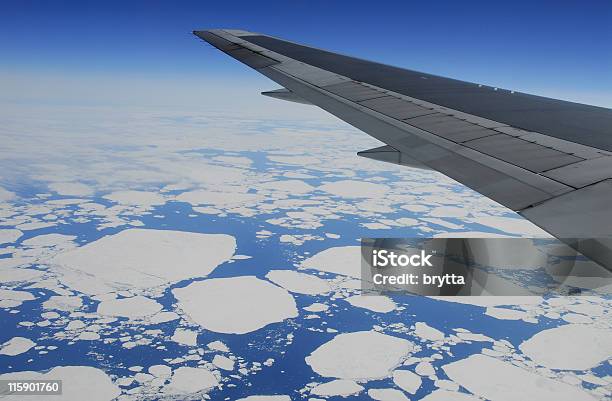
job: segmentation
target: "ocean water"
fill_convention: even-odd
[[[47,227],[22,230],[19,239],[1,244],[0,266],[15,265],[9,259],[29,257],[21,267],[42,270],[49,281],[59,280],[59,284],[40,283],[44,278],[12,282],[9,271],[3,277],[2,289],[30,292],[34,299],[0,309],[0,345],[16,337],[30,338],[37,345],[14,356],[0,355],[0,373],[28,371],[44,372],[57,366],[91,366],[103,370],[115,384],[119,378],[134,378],[134,366],[169,365],[173,370],[183,367],[201,367],[215,371],[221,383],[219,387],[192,394],[175,394],[166,390],[169,380],[152,385],[135,381],[130,384],[120,383],[121,399],[200,399],[206,394],[214,400],[233,400],[250,395],[287,395],[295,399],[308,399],[310,387],[333,379],[316,374],[304,359],[316,349],[342,333],[373,330],[412,341],[416,347],[410,356],[415,362],[397,368],[413,370],[418,361],[430,361],[436,370],[436,379],[447,379],[443,366],[493,348],[505,340],[515,348],[503,360],[524,361],[518,346],[540,332],[567,324],[565,308],[555,316],[552,304],[531,306],[511,305],[507,307],[527,312],[528,320],[503,319],[488,315],[485,307],[403,294],[387,294],[397,305],[393,311],[381,313],[352,305],[343,299],[359,293],[359,289],[336,288],[328,294],[312,295],[291,293],[300,315],[245,334],[218,333],[199,326],[179,308],[171,290],[199,281],[226,277],[255,276],[263,281],[272,269],[297,269],[302,261],[329,248],[355,246],[363,237],[425,237],[448,232],[478,232],[484,235],[516,234],[499,226],[451,215],[432,218],[432,209],[436,207],[465,208],[478,197],[473,192],[449,180],[438,193],[430,189],[419,192],[412,202],[425,207],[416,211],[400,207],[412,201],[405,199],[382,201],[390,210],[372,213],[362,208],[346,208],[364,200],[363,196],[349,197],[320,190],[324,184],[347,181],[391,185],[393,194],[370,194],[373,200],[401,195],[403,183],[429,188],[439,184],[437,178],[421,172],[403,173],[398,183],[398,170],[357,168],[348,176],[346,170],[308,169],[301,165],[274,162],[270,151],[232,151],[196,147],[177,151],[177,155],[207,162],[221,156],[241,157],[250,160],[247,174],[261,174],[276,182],[297,180],[284,175],[291,172],[309,175],[298,180],[314,188],[303,193],[282,193],[273,191],[255,205],[246,205],[253,215],[215,204],[201,204],[222,210],[213,214],[200,213],[192,203],[176,200],[186,189],[158,189],[165,202],[127,207],[110,212],[119,203],[100,193],[84,196],[61,195],[49,191],[44,182],[7,186],[15,195],[0,222],[0,230],[12,230],[29,221],[53,223]],[[48,262],[52,256],[132,228],[230,235],[236,239],[236,254],[251,258],[226,260],[206,276],[170,283],[154,296],[146,293],[162,306],[162,310],[178,312],[180,319],[158,324],[122,317],[107,323],[96,313],[100,300],[70,288]],[[302,227],[299,221],[279,225],[278,219],[287,218],[287,211],[308,210],[306,206],[278,206],[277,200],[315,200],[324,203],[327,215],[321,215],[319,228]],[[457,329],[487,336],[487,340],[436,344],[419,336],[413,327],[418,321],[441,331],[447,339],[458,334]],[[68,248],[40,247],[34,250],[23,245],[24,241],[47,234],[61,234],[75,237]],[[43,305],[59,289],[82,300],[82,307],[69,311],[46,309]],[[233,371],[217,369],[209,363],[219,353],[205,348],[212,341],[222,341],[230,350],[227,354],[237,363]],[[328,400],[365,399],[367,389],[398,388],[388,376],[383,379],[361,380],[364,391],[350,397],[332,396]],[[547,376],[558,379],[565,374],[610,377],[612,370],[609,360],[605,359],[590,371],[570,372],[552,369]],[[183,345],[170,339],[178,327],[197,331],[197,345]],[[604,400],[609,394],[609,379],[606,385],[582,381],[578,386]],[[436,389],[435,381],[424,376],[422,385],[411,399],[421,399]],[[414,218],[415,224],[399,224],[381,229],[367,228],[369,223]],[[93,340],[78,340],[78,333],[93,325],[101,338]],[[336,274],[305,269],[300,271],[334,282]],[[303,308],[316,302],[328,305],[326,312],[308,313]],[[280,241],[283,235],[299,236],[310,235],[303,243]],[[67,323],[83,320],[87,328],[66,332]],[[106,211],[106,217],[87,212],[93,202]],[[496,209],[492,215],[517,220],[514,214]],[[254,195],[263,191],[255,185],[240,192]],[[47,320],[40,314],[56,311],[61,317]],[[142,345],[126,348],[125,342],[145,339]],[[126,146],[124,152],[138,152],[143,148]],[[53,202],[75,198],[74,203],[58,204]],[[609,320],[609,309],[605,309],[600,320]],[[109,216],[120,218],[120,222],[109,223]],[[469,393],[469,389],[458,384],[458,391]],[[220,183],[210,191],[227,189]],[[610,299],[597,301],[608,307]],[[275,361],[269,366],[262,363],[271,358]],[[201,308],[215,308],[219,306],[202,304]],[[368,352],[356,346],[354,353]],[[339,238],[330,238],[326,233],[338,234]],[[51,213],[56,219],[44,220]],[[335,202],[342,207],[334,212]],[[262,236],[262,229],[271,233]]]

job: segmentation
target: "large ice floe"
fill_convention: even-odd
[[[305,294],[314,295],[328,293],[331,289],[331,288],[327,281],[315,276],[290,270],[272,270],[266,274],[266,278],[291,292]]]
[[[219,384],[218,378],[210,371],[204,368],[180,367],[174,372],[168,385],[164,389],[165,392],[170,393],[193,393],[208,390],[215,387]]]
[[[290,397],[286,395],[252,395],[244,398],[241,398],[235,401],[291,401]]]
[[[340,197],[355,198],[371,198],[374,193],[379,196],[383,196],[390,188],[387,185],[366,182],[362,181],[346,180],[322,184],[318,189]]]
[[[305,260],[301,264],[301,268],[313,269],[355,278],[361,278],[361,246],[347,246],[345,247],[332,247],[320,252],[313,256]]]
[[[141,296],[137,296],[127,298],[115,299],[103,301],[98,305],[97,312],[101,315],[131,318],[139,318],[152,315],[158,312],[162,309],[162,305],[151,299]]]
[[[442,369],[450,379],[477,395],[492,401],[541,400],[570,401],[593,401],[594,399],[590,394],[578,388],[560,381],[552,379],[516,366],[508,362],[503,361],[481,354],[475,354],[465,359],[445,365]]]
[[[215,332],[226,333],[242,334],[254,331],[273,323],[280,322],[286,319],[297,317],[298,313],[294,299],[286,290],[268,282],[252,276],[242,276],[240,277],[209,279],[192,283],[185,287],[173,289],[172,292],[178,301],[178,305],[191,319],[204,328]]]
[[[217,266],[233,256],[236,245],[235,240],[231,235],[210,234],[165,230],[139,229],[128,229],[116,234],[105,237],[81,247],[60,254],[51,259],[50,263],[61,276],[61,281],[70,287],[84,293],[92,295],[126,289],[148,289],[191,278],[205,277]]]
[[[368,396],[374,400],[379,401],[409,401],[408,397],[403,393],[400,390],[388,388],[382,389],[369,389],[367,392]]]
[[[350,304],[355,307],[363,308],[374,312],[383,313],[387,313],[395,310],[397,306],[394,301],[390,298],[386,296],[378,295],[355,295],[345,299]]]
[[[22,302],[34,300],[35,298],[30,292],[14,290],[10,290],[0,289],[0,307],[14,307],[18,306],[22,304]]]
[[[432,341],[438,341],[443,340],[445,336],[444,333],[430,326],[423,322],[417,322],[415,325],[415,335],[425,340]]]
[[[20,230],[14,229],[0,229],[0,244],[8,243],[12,243],[19,239],[23,234]]]
[[[421,386],[422,380],[420,376],[416,374],[409,370],[402,370],[398,369],[393,372],[393,382],[399,387],[403,390],[411,394],[415,394]]]
[[[0,345],[0,355],[16,356],[23,353],[28,351],[36,345],[36,343],[27,338],[21,337],[14,337]]]
[[[463,393],[441,389],[437,389],[420,400],[423,401],[482,401],[482,399],[471,394]]]
[[[594,327],[580,324],[568,324],[539,332],[518,347],[527,356],[540,365],[551,369],[574,370],[586,370],[595,367],[612,356],[612,337],[609,330]]]
[[[165,203],[165,198],[157,192],[152,192],[128,190],[129,191],[119,191],[103,196],[105,198],[120,204],[127,205],[132,205],[136,206],[149,207],[157,205],[161,205]]]
[[[328,397],[333,396],[341,396],[345,397],[351,395],[359,393],[364,390],[364,387],[352,380],[342,379],[332,380],[332,381],[320,384],[313,388],[310,393],[313,395]]]
[[[364,380],[389,377],[393,370],[413,349],[413,344],[408,340],[372,331],[356,332],[339,334],[331,340],[317,348],[305,359],[307,364],[317,373],[322,376],[346,379]]]

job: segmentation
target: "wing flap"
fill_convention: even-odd
[[[407,155],[400,152],[396,149],[388,145],[382,146],[358,152],[357,155],[369,159],[391,163],[421,169],[431,170],[426,166],[413,159],[409,158]]]
[[[404,120],[406,123],[413,126],[457,143],[462,143],[484,137],[495,135],[497,132],[457,118],[441,113],[435,113],[416,117]]]
[[[584,159],[520,139],[506,134],[498,133],[498,134],[467,141],[463,143],[466,146],[499,159],[524,168],[537,173],[542,172],[585,160]]]
[[[366,100],[359,102],[362,105],[371,109],[382,113],[398,120],[403,120],[412,118],[437,113],[434,110],[413,104],[392,96],[388,95],[383,97]]]
[[[311,105],[311,103],[301,98],[294,93],[284,88],[275,90],[262,92],[262,95],[277,99],[298,103]]]
[[[612,157],[599,157],[547,171],[543,175],[558,181],[567,183],[567,184],[577,188],[582,188],[604,180],[609,178],[612,170]]]

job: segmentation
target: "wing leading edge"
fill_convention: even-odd
[[[514,92],[393,67],[337,54],[250,32],[233,30],[194,31],[198,37],[285,87],[270,96],[316,105],[388,145],[361,152],[360,156],[399,164],[436,170],[513,210],[606,267],[612,270],[612,234],[610,228],[612,189],[612,110]]]

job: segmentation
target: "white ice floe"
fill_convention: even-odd
[[[376,295],[356,295],[344,299],[353,306],[362,308],[370,310],[374,312],[381,313],[387,313],[394,310],[398,307],[393,300],[386,296]]]
[[[434,385],[438,388],[450,391],[455,391],[459,390],[459,385],[449,380],[443,379],[438,379],[434,381]]]
[[[32,221],[26,223],[20,224],[14,227],[20,230],[27,231],[36,230],[49,227],[55,226],[56,224],[52,222]]]
[[[464,226],[453,223],[439,218],[420,218],[420,220],[429,223],[453,230],[458,230],[464,228]]]
[[[311,394],[324,397],[338,396],[347,397],[347,396],[357,394],[363,391],[364,387],[352,380],[339,379],[329,382],[320,384],[315,387],[311,390]]]
[[[148,207],[163,205],[166,201],[163,195],[156,192],[139,191],[130,190],[126,191],[121,191],[110,193],[103,197],[117,203],[124,205]]]
[[[217,367],[224,370],[229,371],[233,371],[235,362],[231,359],[222,355],[215,355],[212,361],[213,364]]]
[[[328,310],[329,308],[329,306],[325,304],[319,303],[314,303],[310,305],[303,308],[305,310],[309,312],[323,312]]]
[[[197,346],[197,337],[198,333],[196,331],[185,329],[177,328],[172,335],[171,340],[177,343],[189,346]]]
[[[435,369],[431,363],[427,361],[420,361],[415,367],[415,372],[420,375],[423,376],[427,376],[427,377],[435,375]]]
[[[36,346],[36,343],[27,338],[21,337],[14,337],[0,345],[0,355],[15,356],[26,352],[35,346]]]
[[[450,391],[440,389],[434,391],[421,399],[421,401],[481,401],[481,398],[465,393]]]
[[[367,393],[369,397],[373,399],[379,401],[409,401],[408,397],[404,393],[399,390],[395,389],[385,388],[387,389],[369,389]]]
[[[152,299],[141,296],[135,296],[135,297],[116,299],[104,301],[99,304],[96,312],[101,315],[107,316],[124,317],[133,319],[152,315],[158,312],[162,309],[162,305]]]
[[[293,297],[284,289],[253,276],[243,276],[228,278],[210,279],[192,283],[185,287],[173,289],[172,292],[178,301],[179,306],[190,318],[203,327],[209,330],[222,333],[242,334],[257,330],[269,324],[279,322],[289,318],[297,317],[298,313]]]
[[[213,160],[218,161],[232,165],[246,166],[250,166],[252,164],[252,160],[251,159],[247,157],[237,156],[217,156],[213,158]]]
[[[93,194],[93,189],[87,185],[81,183],[75,182],[55,182],[48,185],[49,189],[61,195],[68,196],[88,196]]]
[[[326,183],[317,188],[321,190],[337,196],[348,198],[368,198],[384,196],[384,195],[390,188],[385,185],[362,181],[346,180],[338,181]]]
[[[514,309],[507,308],[491,307],[487,307],[485,314],[492,317],[502,320],[519,320],[528,318],[530,316],[527,312]]]
[[[17,229],[0,229],[0,244],[10,243],[14,243],[16,241],[23,235],[22,231],[21,231]]]
[[[74,240],[78,237],[71,235],[53,233],[51,234],[45,234],[33,237],[23,241],[21,246],[34,247],[49,247],[68,248],[74,246]]]
[[[217,386],[219,383],[217,378],[210,370],[203,368],[181,367],[173,372],[173,374],[169,384],[164,388],[164,392],[169,393],[193,393],[210,389]]]
[[[415,335],[425,340],[432,341],[437,341],[444,340],[445,336],[443,332],[432,327],[423,322],[417,322],[415,325]]]
[[[43,309],[51,309],[65,311],[73,311],[80,308],[82,305],[82,300],[80,297],[72,296],[51,296],[47,301],[43,302]]]
[[[179,315],[174,312],[171,312],[166,311],[153,315],[149,320],[151,324],[158,324],[167,322],[179,319],[180,317]]]
[[[432,209],[429,215],[432,217],[446,217],[461,218],[466,217],[469,213],[469,209],[464,207],[448,206],[440,206]]]
[[[290,243],[297,246],[304,244],[306,241],[317,240],[321,240],[322,238],[318,236],[310,234],[296,235],[290,235],[284,234],[279,237],[279,241],[282,243]]]
[[[15,193],[12,192],[7,190],[4,188],[0,187],[0,201],[7,201],[12,200],[16,197]]]
[[[148,371],[149,373],[156,377],[160,377],[165,378],[170,377],[172,373],[172,371],[170,367],[166,365],[154,365],[150,367],[149,366]]]
[[[416,374],[411,371],[403,369],[402,370],[398,369],[398,370],[393,371],[393,381],[398,387],[407,392],[411,394],[415,394],[421,386],[422,380],[420,376]]]
[[[100,335],[98,333],[87,331],[80,333],[78,337],[76,338],[79,340],[91,341],[100,339]]]
[[[124,289],[147,289],[191,278],[207,276],[218,265],[230,259],[234,253],[236,245],[235,240],[232,236],[219,234],[206,234],[168,230],[128,229],[117,234],[105,237],[81,247],[58,255],[51,260],[52,268],[61,274],[61,281],[74,289],[89,294],[96,294]]]
[[[44,272],[39,270],[24,268],[18,268],[13,266],[13,262],[7,266],[0,266],[0,283],[9,283],[28,282],[35,281],[43,276]],[[15,261],[14,265],[19,265],[21,261],[15,260],[13,257],[8,259],[0,259],[2,260],[11,262]]]
[[[324,250],[305,260],[301,264],[302,268],[314,269],[356,278],[361,278],[361,246],[346,246],[344,247],[335,247]]]
[[[230,352],[230,349],[222,342],[218,340],[216,341],[214,341],[207,344],[207,346],[209,349],[218,351],[223,352]]]
[[[0,289],[0,307],[16,307],[20,305],[25,301],[35,300],[35,298],[33,294],[27,291],[11,290]]]
[[[78,330],[85,327],[86,325],[83,321],[79,320],[72,320],[66,325],[65,330],[69,331]]]
[[[193,211],[203,214],[218,215],[223,213],[223,211],[219,209],[207,206],[203,207],[193,207]]]
[[[366,228],[372,230],[378,230],[387,229],[391,229],[391,227],[381,223],[362,223],[361,225]]]
[[[151,374],[139,372],[135,375],[134,376],[134,380],[139,383],[144,383],[151,382],[151,381],[156,378]]]
[[[266,182],[260,185],[257,190],[264,189],[282,192],[286,192],[292,194],[304,194],[312,191],[314,187],[302,181],[298,180],[283,180],[279,181]]]
[[[108,375],[101,370],[96,368],[85,366],[61,366],[52,368],[48,373],[42,373],[29,371],[9,373],[0,375],[0,380],[62,380],[62,394],[58,399],[65,401],[81,401],[85,398],[89,401],[109,401],[113,400],[120,395],[120,390],[111,380]],[[41,396],[16,395],[3,398],[3,401],[40,401]],[[46,396],[52,399],[57,397],[50,396]]]
[[[238,208],[246,205],[249,206],[254,206],[266,199],[263,195],[254,193],[238,192],[221,192],[206,190],[195,190],[182,193],[174,198],[180,202],[186,202],[194,206],[207,205],[222,209],[227,209]]]
[[[598,317],[604,315],[606,309],[602,305],[587,303],[580,303],[578,304],[569,305],[565,308],[573,312],[587,315],[593,317]]]
[[[312,295],[323,294],[331,291],[331,288],[327,281],[315,276],[309,274],[297,272],[292,270],[272,270],[266,274],[266,278],[291,292]]]
[[[458,332],[457,331],[456,336],[463,340],[467,341],[486,342],[492,342],[495,341],[491,338],[485,335],[479,333],[463,332]]]
[[[401,361],[407,355],[412,351],[413,345],[410,341],[373,331],[363,331],[357,332],[340,334],[318,348],[305,358],[306,362],[314,371],[322,376],[346,379],[367,379],[382,378],[390,376],[392,371]]]
[[[477,354],[462,360],[445,365],[443,369],[448,377],[474,394],[492,401],[543,400],[568,401],[594,401],[593,397],[583,390],[560,381],[552,379],[485,355]]]
[[[612,356],[612,337],[609,330],[597,328],[580,324],[569,324],[541,331],[522,343],[519,347],[522,352],[538,364],[553,369],[576,370],[585,370],[595,367]]]
[[[249,255],[240,255],[236,254],[230,259],[235,260],[245,260],[250,259],[253,257]]]

